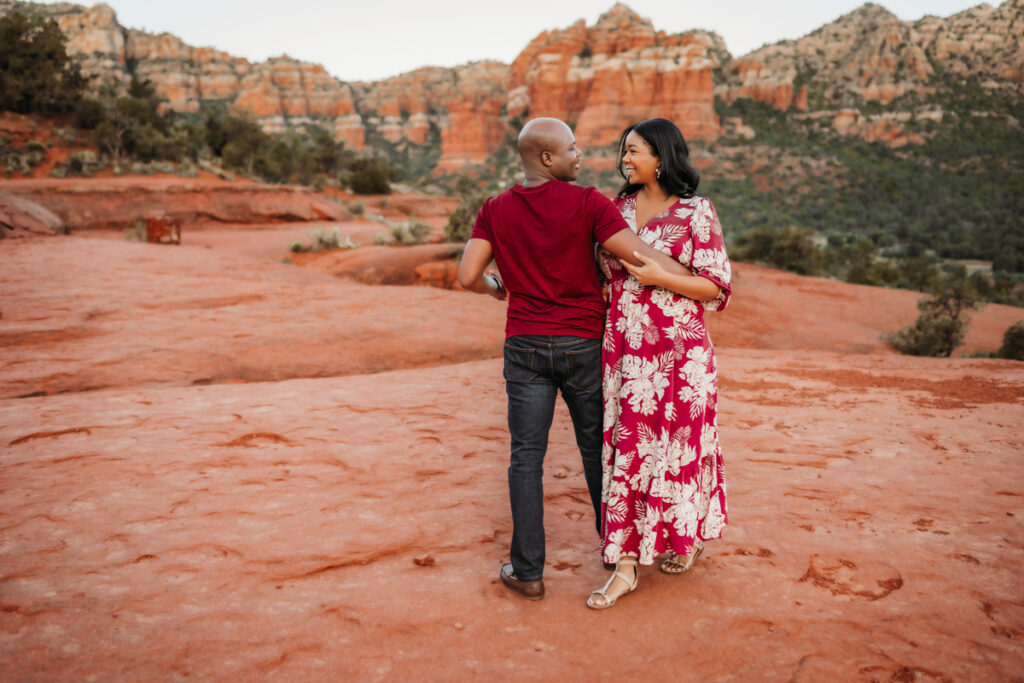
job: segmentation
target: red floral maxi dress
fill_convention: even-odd
[[[659,287],[641,286],[612,255],[601,252],[601,268],[609,283],[609,306],[603,341],[604,443],[603,447],[602,546],[604,562],[615,563],[624,555],[637,556],[642,564],[651,564],[659,553],[689,554],[696,540],[719,539],[727,520],[724,469],[717,428],[717,367],[713,346],[703,321],[704,312],[724,309],[730,296],[731,267],[725,249],[722,228],[711,202],[705,197],[682,199],[638,229],[635,216],[636,194],[614,202],[629,225],[647,244],[674,257],[691,271],[716,283],[722,291],[713,301],[700,302]]]

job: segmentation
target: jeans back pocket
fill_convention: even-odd
[[[539,373],[535,370],[536,356],[536,350],[519,347],[507,342],[504,346],[504,380],[514,382],[531,382]]]
[[[595,341],[591,346],[566,352],[567,374],[566,383],[575,389],[583,391],[587,391],[600,386],[602,382],[602,375],[603,371],[601,341]]]

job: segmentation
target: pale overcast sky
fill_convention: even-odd
[[[493,59],[508,63],[542,30],[566,28],[581,18],[591,25],[614,4],[614,0],[524,0],[491,4],[485,0],[353,0],[291,0],[284,2],[269,0],[105,0],[116,11],[121,25],[154,33],[171,32],[193,46],[211,46],[255,62],[283,54],[324,65],[331,74],[343,80],[377,80],[425,66],[453,66],[470,61]],[[672,34],[695,28],[711,29],[722,36],[733,56],[740,56],[766,43],[802,36],[863,4],[857,0],[710,0],[700,3],[683,0],[632,0],[626,4],[639,14],[652,20],[654,27]],[[904,20],[913,21],[927,15],[949,16],[979,3],[960,0],[890,0],[879,3]]]

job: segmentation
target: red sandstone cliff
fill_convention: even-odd
[[[512,64],[509,82],[508,115],[553,116],[577,123],[576,136],[584,145],[605,145],[614,141],[625,126],[639,119],[661,116],[676,121],[688,137],[715,139],[720,133],[720,125],[713,109],[713,69],[720,65],[718,54],[727,54],[718,35],[701,32],[667,35],[619,2],[590,28],[581,21],[563,31],[544,32],[534,39]]]
[[[794,108],[833,117],[833,130],[898,145],[916,141],[895,119],[875,120],[847,111],[865,101],[889,102],[906,93],[928,94],[935,86],[936,68],[958,77],[979,77],[986,88],[1024,88],[1024,51],[1020,38],[1024,20],[1024,0],[1007,0],[997,7],[982,5],[947,18],[926,17],[914,23],[904,22],[877,4],[867,4],[797,40],[783,41],[733,59],[719,35],[698,30],[668,36],[620,2],[589,27],[581,20],[567,28],[541,32],[510,65],[478,61],[451,68],[427,67],[374,83],[344,83],[320,67],[283,56],[256,65],[211,48],[189,46],[175,36],[122,28],[112,8],[101,3],[90,8],[64,3],[41,5],[0,0],[0,15],[17,7],[53,16],[68,36],[68,51],[79,58],[97,87],[123,88],[129,80],[129,63],[140,77],[150,79],[174,110],[196,111],[204,100],[226,100],[235,111],[251,113],[270,132],[310,124],[321,125],[356,150],[381,138],[395,144],[440,145],[442,172],[482,161],[502,143],[516,117],[550,115],[575,123],[578,140],[587,146],[608,144],[630,121],[659,115],[676,121],[688,136],[712,141],[724,131],[713,109],[714,99],[752,98],[780,109]]]

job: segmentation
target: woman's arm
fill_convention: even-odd
[[[657,261],[638,253],[634,253],[636,258],[643,265],[635,266],[623,260],[623,265],[629,272],[641,285],[650,286],[659,286],[695,300],[708,301],[716,299],[721,291],[720,287],[709,279],[687,273],[683,274],[667,272]]]

